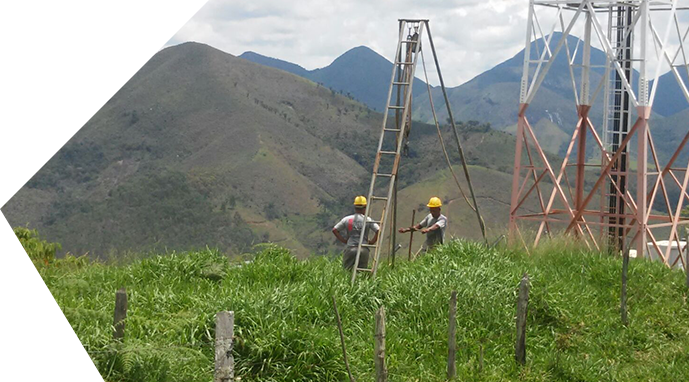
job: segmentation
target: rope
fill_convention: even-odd
[[[445,159],[448,167],[463,198],[469,207],[476,213],[476,210],[469,200],[464,191],[453,168],[442,136],[432,98],[430,84],[429,84],[423,51],[421,51],[421,56],[425,79],[428,91],[430,105],[438,136]]]

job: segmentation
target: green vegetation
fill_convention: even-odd
[[[28,224],[50,240],[63,243],[65,252],[106,256],[115,252],[165,250],[183,251],[211,247],[230,252],[241,252],[253,244],[269,240],[291,249],[298,258],[339,249],[329,229],[350,211],[353,196],[367,193],[383,116],[348,98],[300,77],[238,59],[202,44],[188,43],[167,49],[86,93],[26,117],[0,130],[0,192],[4,202],[2,228],[7,229]],[[486,221],[491,228],[500,229],[509,207],[509,194],[495,192],[494,184],[502,184],[513,160],[514,137],[474,121],[459,125],[469,163],[484,171],[485,176],[475,175],[475,188],[487,191],[496,214],[487,214]],[[422,183],[425,195],[417,188],[411,206],[415,206],[442,190],[445,201],[458,197],[456,187],[433,187],[428,181],[447,169],[433,126],[414,122],[409,144],[409,157],[401,160],[399,192]],[[449,234],[472,237],[475,224],[451,224]],[[453,163],[460,164],[450,127],[442,127]],[[456,222],[465,222],[470,210],[464,208],[449,218]],[[404,210],[404,225],[409,224],[409,210]],[[9,76],[13,71],[0,71],[0,77]]]
[[[38,233],[27,228],[17,227],[10,233],[0,231],[0,270],[4,273],[9,273],[27,270],[49,264],[55,257],[55,251],[60,250],[60,245],[55,243],[49,243],[38,238]]]
[[[203,248],[207,245],[229,251],[242,253],[259,240],[238,212],[221,206],[224,201],[215,201],[209,194],[209,186],[197,177],[177,171],[162,170],[132,176],[131,180],[111,189],[104,200],[81,198],[68,193],[60,194],[52,204],[43,221],[53,237],[63,238],[62,242],[71,244],[65,249],[75,253],[84,253],[88,251],[94,256],[116,255],[133,248],[138,252],[171,249],[190,250]],[[237,203],[228,194],[231,208]]]
[[[245,381],[337,381],[346,379],[330,297],[335,295],[341,314],[353,373],[359,382],[373,380],[373,313],[381,304],[387,308],[387,358],[390,381],[443,381],[446,374],[448,301],[451,290],[458,290],[458,380],[489,381],[636,381],[687,380],[689,376],[689,308],[682,274],[652,262],[632,261],[629,276],[629,327],[621,326],[618,314],[621,259],[588,252],[562,243],[545,244],[529,256],[521,251],[505,249],[489,250],[477,244],[455,241],[411,263],[400,261],[394,269],[383,265],[375,281],[362,276],[353,287],[338,260],[319,256],[300,262],[283,249],[266,245],[251,263],[234,263],[215,250],[154,256],[119,266],[96,263],[64,267],[61,260],[37,268],[106,381],[209,381],[213,376],[214,313],[223,310],[235,310],[235,347],[236,375]],[[528,271],[532,284],[528,320],[526,367],[517,367],[513,359],[515,302],[518,281]],[[129,296],[129,312],[124,343],[113,345],[111,329],[115,290],[126,286]],[[483,371],[478,369],[478,349],[481,342],[485,351]]]

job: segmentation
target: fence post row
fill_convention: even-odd
[[[120,288],[116,293],[115,307],[113,325],[114,330],[113,333],[113,340],[119,341],[123,340],[124,336],[125,328],[125,321],[127,314],[127,304],[128,306],[126,288]]]
[[[526,272],[522,278],[520,284],[517,305],[516,330],[515,358],[517,363],[524,365],[526,362],[526,350],[525,346],[526,330],[526,324],[529,293],[529,280],[528,275]]]
[[[214,382],[230,382],[234,380],[234,358],[232,353],[233,345],[234,319],[234,311],[221,311],[216,314],[215,349],[215,371]]]
[[[457,291],[453,290],[451,294],[449,305],[448,349],[447,372],[447,378],[450,379],[454,378],[456,374],[456,363],[455,365],[456,357],[456,315],[457,295]]]
[[[17,300],[17,297],[19,297],[19,281],[17,280],[17,276],[14,276],[10,282],[10,304],[14,304]]]
[[[374,358],[376,377],[376,382],[387,382],[387,371],[385,363],[385,311],[384,306],[381,306],[375,314]]]

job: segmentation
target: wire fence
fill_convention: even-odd
[[[29,358],[37,356],[77,355],[94,354],[100,354],[129,353],[148,351],[156,351],[163,352],[171,350],[180,350],[203,351],[202,346],[206,346],[210,352],[216,344],[212,342],[203,342],[193,346],[165,345],[165,348],[153,347],[140,347],[124,346],[121,348],[115,348],[103,350],[79,350],[51,351],[27,352],[12,354],[0,354],[0,361],[21,358]],[[187,358],[187,360],[191,360],[194,358]],[[199,357],[203,354],[199,353]]]

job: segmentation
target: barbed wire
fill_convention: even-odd
[[[44,355],[71,355],[94,354],[124,353],[128,353],[142,351],[153,351],[164,352],[171,349],[182,350],[193,350],[197,351],[201,349],[195,347],[174,345],[167,345],[163,348],[155,347],[128,347],[121,349],[95,350],[77,350],[55,351],[24,353],[6,355],[0,354],[0,360],[22,358],[27,358]],[[197,345],[211,346],[211,345],[215,346],[215,343],[207,342],[201,342]],[[192,360],[192,358],[177,358],[175,359],[188,360]]]

